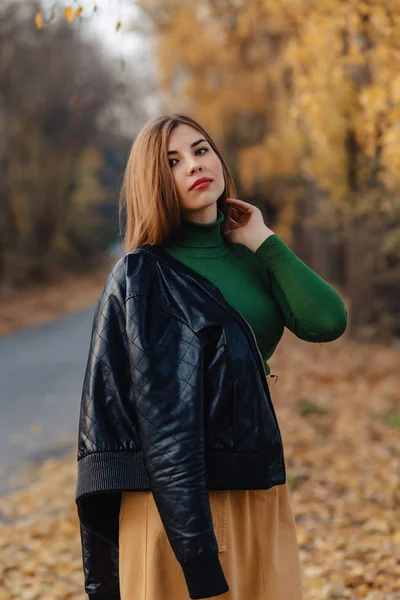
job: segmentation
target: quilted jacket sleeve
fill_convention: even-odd
[[[80,529],[85,586],[85,591],[88,595],[90,600],[120,600],[119,583],[119,578],[118,547],[114,546],[91,532],[80,522]]]
[[[229,590],[219,559],[217,542],[214,531],[206,481],[203,379],[203,339],[177,317],[163,310],[147,306],[147,300],[142,297],[127,300],[127,326],[133,388],[139,433],[142,445],[152,493],[172,549],[183,570],[190,598],[207,598],[224,593]]]

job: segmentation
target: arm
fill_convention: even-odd
[[[111,359],[111,354],[106,352],[107,345],[115,342],[112,337],[116,335],[116,327],[105,327],[119,318],[121,297],[117,302],[118,290],[116,286],[109,288],[109,280],[113,281],[114,272],[109,277],[100,296],[95,309],[92,326],[90,347],[85,374],[82,393],[79,424],[78,447],[78,458],[84,455],[95,447],[97,438],[90,433],[90,429],[94,424],[87,426],[88,415],[93,413],[92,401],[95,397],[105,403],[110,394],[109,387],[104,385],[105,371],[108,378],[110,372],[118,373],[116,358]],[[119,571],[119,553],[118,546],[112,544],[100,535],[96,535],[88,523],[89,528],[82,522],[90,519],[82,519],[83,514],[82,506],[79,502],[77,506],[79,519],[84,581],[84,589],[90,600],[120,600]],[[89,517],[94,517],[94,511],[89,509]],[[124,332],[124,319],[122,319],[121,331]],[[118,336],[118,344],[123,343]],[[118,386],[114,387],[116,394]],[[119,356],[114,352],[115,357]]]
[[[219,559],[217,542],[214,531],[206,479],[203,372],[203,340],[183,322],[169,312],[147,305],[147,297],[128,298],[126,305],[128,341],[130,349],[131,373],[138,427],[151,489],[170,544],[184,574],[190,598],[206,598],[224,593],[229,590]]]
[[[301,339],[312,342],[328,342],[339,338],[344,332],[347,326],[347,311],[339,294],[323,279],[298,258],[295,254],[277,235],[273,234],[266,238],[255,251],[256,256],[260,259],[263,269],[263,279],[268,290],[272,295],[282,310],[286,327]]]
[[[85,591],[90,600],[120,600],[119,581],[119,569],[118,548],[111,545],[102,538],[95,535],[80,523],[80,530],[82,553],[85,587]]]

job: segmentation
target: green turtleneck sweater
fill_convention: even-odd
[[[283,334],[285,326],[299,338],[311,342],[327,342],[335,340],[343,334],[347,325],[347,312],[340,296],[329,284],[312,270],[275,234],[267,238],[254,253],[244,245],[228,243],[223,236],[221,227],[225,215],[219,210],[216,222],[204,224],[182,219],[180,232],[162,246],[172,256],[199,273],[217,286],[228,302],[245,317],[253,330],[263,359],[266,375],[271,374],[267,361],[271,357]]]

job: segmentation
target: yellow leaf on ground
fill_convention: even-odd
[[[80,6],[76,9],[75,14],[76,17],[80,17],[83,11],[83,7],[81,6]]]

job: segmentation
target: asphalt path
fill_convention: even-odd
[[[0,492],[6,489],[5,479],[28,461],[35,462],[40,461],[47,457],[70,451],[77,442],[80,400],[85,368],[89,350],[90,337],[95,305],[83,311],[66,316],[41,326],[18,332],[0,339]]]

